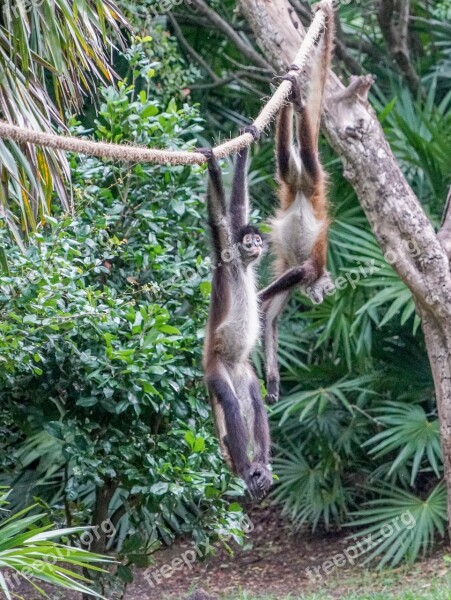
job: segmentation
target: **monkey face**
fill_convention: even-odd
[[[249,264],[259,259],[263,251],[263,240],[261,235],[257,228],[250,226],[243,228],[238,245],[242,260],[244,264]]]

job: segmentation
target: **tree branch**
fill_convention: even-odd
[[[191,56],[206,72],[214,82],[217,82],[219,79],[212,69],[199,53],[192,47],[186,39],[177,22],[173,14],[170,11],[167,16],[173,28],[175,34],[180,44]]]
[[[239,71],[217,79],[213,83],[208,83],[192,84],[190,87],[191,90],[212,89],[220,87],[230,82],[234,81],[239,80],[243,77],[250,76],[247,72]],[[263,76],[260,76],[262,81],[268,82],[268,78],[263,78]],[[253,91],[256,91],[256,88],[253,88]],[[254,79],[256,76],[254,73]]]
[[[299,17],[302,18],[303,25],[307,27],[311,19],[311,10],[309,6],[305,6],[300,0],[290,0],[291,5],[296,11]]]
[[[243,55],[259,66],[266,69],[271,70],[271,65],[257,52],[241,38],[231,26],[202,0],[191,0],[191,4],[195,6],[214,26],[233,42]]]
[[[224,59],[231,63],[242,71],[249,72],[251,74],[258,73],[262,74],[259,76],[263,77],[266,82],[268,81],[268,74],[272,74],[272,70],[265,68],[259,67],[252,65],[245,65],[239,62],[228,55],[224,53]]]
[[[408,28],[410,16],[410,0],[379,0],[378,18],[382,34],[386,42],[391,55],[398,68],[405,78],[408,85],[412,92],[416,93],[420,85],[420,80],[418,75],[412,64],[408,42]]]

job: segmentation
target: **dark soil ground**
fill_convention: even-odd
[[[383,580],[366,572],[362,566],[363,558],[356,559],[354,564],[337,557],[355,543],[348,538],[350,532],[313,534],[309,532],[295,532],[288,522],[281,517],[277,509],[266,506],[251,509],[248,513],[255,529],[250,533],[243,548],[233,547],[233,557],[218,545],[216,555],[206,560],[197,560],[188,566],[190,559],[180,565],[180,561],[172,563],[173,559],[179,559],[193,547],[188,543],[180,543],[156,554],[156,565],[139,575],[127,591],[126,600],[181,598],[193,589],[202,588],[212,594],[236,593],[242,590],[259,595],[272,594],[276,598],[283,598],[289,594],[296,596],[317,592],[326,593],[331,599],[340,598],[349,593],[365,587],[364,580],[371,579],[376,589],[385,586],[390,579],[390,588],[398,582],[402,588],[427,584],[429,577],[444,577],[450,575],[450,566],[442,560],[447,549],[441,548],[434,557],[413,566],[390,571],[388,579],[386,570]],[[336,567],[333,562],[334,555],[341,566]],[[180,569],[170,571],[172,564]],[[193,558],[192,552],[187,558]]]
[[[246,509],[254,528],[247,538],[244,547],[234,546],[232,556],[218,543],[214,556],[204,560],[195,557],[191,543],[182,541],[155,554],[155,565],[146,570],[137,570],[133,583],[128,586],[124,600],[161,600],[182,598],[194,589],[203,588],[211,594],[219,594],[223,597],[243,591],[258,595],[273,594],[275,599],[284,598],[290,593],[293,599],[312,593],[320,593],[331,599],[339,599],[350,593],[359,591],[384,593],[384,597],[390,598],[398,590],[427,588],[430,581],[450,577],[450,563],[444,561],[443,556],[451,550],[441,547],[433,557],[409,567],[383,571],[382,575],[376,575],[362,566],[363,558],[357,558],[352,565],[347,559],[336,559],[340,566],[334,566],[333,558],[343,554],[355,543],[348,538],[349,531],[334,534],[301,532],[295,532],[288,522],[282,519],[278,510],[268,506]],[[58,592],[54,589],[49,594],[51,599],[80,600],[80,595],[67,592]],[[40,596],[28,588],[19,587],[13,590],[26,600],[37,600]]]

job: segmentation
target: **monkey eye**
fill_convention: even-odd
[[[258,235],[256,235],[254,239],[255,239],[256,246],[257,245],[262,245],[262,240],[260,236]]]
[[[252,238],[251,234],[246,234],[243,239],[243,243],[244,245],[248,245],[252,244]]]

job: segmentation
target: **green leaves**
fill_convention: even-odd
[[[62,126],[65,112],[78,112],[98,79],[112,82],[115,75],[109,64],[110,49],[114,44],[114,38],[121,39],[120,27],[128,27],[116,6],[109,0],[80,0],[76,3],[66,0],[31,2],[26,7],[19,1],[7,1],[4,6],[4,17],[0,31],[0,109],[5,120],[18,125],[25,124],[32,129],[53,132],[53,123]],[[24,249],[21,238],[36,227],[50,213],[53,193],[56,192],[64,212],[72,211],[73,197],[67,191],[67,184],[71,178],[66,153],[29,146],[26,150],[13,143],[0,141],[1,171],[0,201],[5,212],[6,223],[17,243]]]
[[[194,432],[188,431],[185,434],[184,438],[190,447],[192,452],[199,453],[205,451],[205,442],[203,438],[199,436],[195,436]]]
[[[381,414],[377,419],[380,424],[385,425],[385,429],[368,440],[364,445],[372,447],[370,451],[377,458],[396,453],[395,457],[391,464],[388,475],[396,472],[401,466],[408,462],[411,472],[410,483],[413,487],[420,468],[425,468],[425,458],[436,475],[440,477],[442,469],[442,461],[438,417],[430,420],[421,406],[404,404],[399,402],[388,402],[376,411]]]
[[[236,510],[229,511],[230,495],[242,496],[244,489],[226,469],[209,418],[209,405],[201,370],[202,336],[207,314],[210,287],[204,223],[204,183],[197,168],[138,165],[109,164],[97,159],[75,156],[71,158],[74,192],[80,202],[77,217],[50,221],[31,234],[24,254],[9,239],[5,228],[0,229],[0,240],[8,251],[8,272],[0,270],[0,408],[7,417],[8,431],[0,430],[1,456],[8,457],[8,466],[26,470],[31,491],[35,482],[50,484],[43,487],[45,498],[62,520],[61,506],[71,506],[74,522],[90,522],[96,495],[109,484],[116,491],[110,503],[110,514],[124,514],[109,542],[126,564],[148,565],[158,544],[172,542],[177,535],[191,535],[197,541],[230,533],[240,542],[243,535]],[[201,121],[196,108],[158,101],[159,95],[148,92],[155,83],[139,74],[134,84],[102,89],[102,104],[95,135],[104,139],[166,147],[190,148]],[[134,50],[133,59],[146,63],[143,47]],[[119,570],[118,577],[129,581],[130,568]],[[22,445],[18,450],[13,433],[17,431]]]
[[[365,559],[365,563],[378,559],[378,568],[388,564],[394,566],[405,560],[412,562],[419,556],[425,556],[433,547],[437,531],[443,538],[447,522],[446,505],[446,489],[444,483],[440,482],[426,497],[420,497],[393,486],[383,485],[371,490],[378,495],[378,499],[367,502],[364,508],[352,514],[351,526],[365,526],[356,537],[360,539],[371,534],[374,547],[368,549]]]
[[[283,412],[280,422],[281,426],[288,418],[294,414],[299,413],[299,421],[302,421],[313,411],[320,416],[330,404],[343,407],[353,415],[354,408],[347,398],[346,392],[364,392],[367,386],[372,380],[371,376],[350,380],[345,379],[327,387],[308,391],[302,391],[292,395],[283,398],[273,409],[272,414],[277,415]]]

